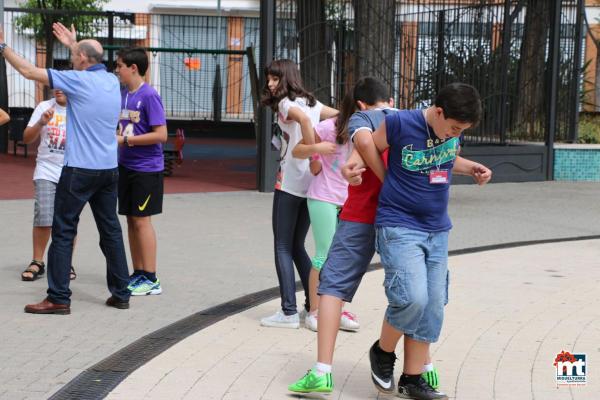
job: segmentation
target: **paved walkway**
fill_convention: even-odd
[[[597,399],[600,394],[600,361],[598,343],[600,336],[600,271],[597,267],[599,240],[522,247],[451,257],[451,300],[446,312],[445,326],[439,342],[432,347],[432,357],[441,374],[442,389],[453,399],[468,400],[497,399]],[[174,346],[133,373],[108,396],[108,400],[217,399],[281,399],[295,397],[287,392],[286,386],[301,376],[316,360],[316,334],[307,329],[293,330],[259,327],[258,319],[277,307],[278,301],[273,301],[227,319],[195,334]],[[386,301],[382,288],[383,270],[368,273],[354,302],[348,308],[358,313],[362,326],[358,333],[341,333],[337,343],[333,373],[335,387],[333,399],[364,399],[389,398],[393,396],[379,396],[370,379],[368,349],[378,336]],[[562,350],[587,354],[589,384],[581,387],[556,387],[553,360]],[[403,365],[398,361],[397,372]]]
[[[232,192],[205,194],[173,194],[165,197],[164,214],[154,218],[159,242],[159,275],[163,284],[164,295],[132,299],[132,309],[123,311],[105,307],[104,300],[109,296],[105,287],[104,260],[98,245],[98,236],[88,207],[82,215],[74,260],[79,276],[72,284],[73,295],[72,314],[68,316],[41,316],[22,313],[24,304],[40,301],[45,295],[46,281],[20,282],[19,275],[31,257],[32,200],[0,200],[0,239],[2,254],[0,277],[3,287],[0,311],[0,399],[45,399],[88,367],[143,336],[193,313],[244,295],[277,285],[273,263],[271,221],[272,195],[253,192]],[[473,186],[453,186],[450,212],[455,225],[449,244],[452,249],[540,239],[600,234],[600,185],[592,183],[543,183],[497,184],[481,188]],[[271,305],[266,312],[273,312],[277,305]]]

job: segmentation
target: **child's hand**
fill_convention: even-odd
[[[477,164],[472,167],[471,175],[475,181],[478,185],[483,185],[489,182],[492,176],[492,171],[488,168],[480,164]]]
[[[349,184],[353,186],[359,186],[362,182],[362,174],[367,168],[358,168],[358,163],[348,163],[343,166],[341,170],[342,176],[347,180]]]
[[[50,108],[43,113],[40,118],[40,124],[44,126],[48,124],[51,119],[53,118],[54,112],[55,111],[54,108]]]
[[[312,175],[316,176],[317,175],[321,172],[322,168],[322,165],[320,161],[316,160],[311,160],[309,164],[310,171]]]
[[[316,144],[315,143],[316,152],[322,155],[326,155],[335,154],[337,148],[336,144],[329,142],[321,142]]]

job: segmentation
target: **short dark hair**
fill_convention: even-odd
[[[463,83],[451,83],[440,90],[434,100],[434,105],[443,109],[445,118],[450,118],[463,123],[470,123],[474,126],[480,122],[482,114],[482,108],[480,96],[478,92],[473,86]]]
[[[388,86],[384,84],[381,80],[367,76],[359,79],[356,83],[353,90],[354,101],[361,101],[371,106],[376,104],[379,102],[388,102],[390,99],[390,92]]]
[[[125,48],[118,51],[117,55],[128,68],[135,64],[137,67],[138,71],[141,76],[145,76],[148,69],[149,62],[147,53],[145,49],[140,47],[132,47],[128,48]]]
[[[98,51],[93,45],[89,43],[83,42],[84,43],[79,43],[77,49],[79,53],[85,55],[91,63],[102,63],[103,59],[103,53]]]

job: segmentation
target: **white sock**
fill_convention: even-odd
[[[434,367],[432,363],[428,363],[430,364],[425,364],[423,367],[423,372],[428,372],[433,371]]]
[[[331,373],[332,369],[331,365],[318,362],[317,362],[314,368],[314,370],[317,376],[322,376],[328,373]]]

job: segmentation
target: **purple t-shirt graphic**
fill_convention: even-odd
[[[125,87],[121,93],[121,113],[119,121],[119,134],[127,136],[135,136],[151,132],[153,126],[166,125],[165,113],[161,98],[154,88],[145,83],[132,94]],[[119,164],[129,169],[142,172],[156,172],[164,170],[164,161],[162,143],[137,146],[130,147],[125,145],[119,147]]]

